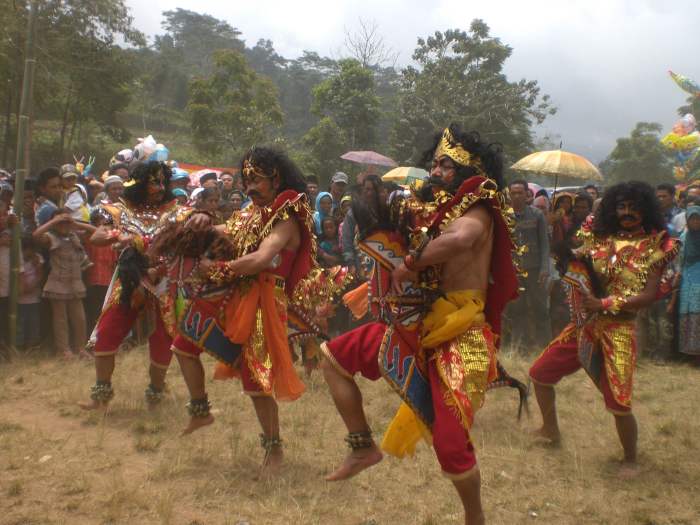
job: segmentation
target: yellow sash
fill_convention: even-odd
[[[437,299],[431,306],[431,310],[424,319],[422,325],[422,336],[421,344],[423,348],[433,348],[453,339],[475,325],[483,324],[484,320],[485,292],[478,290],[463,290],[446,293],[446,298]],[[399,458],[414,454],[416,446],[421,437],[430,443],[431,437],[429,429],[418,419],[413,411],[406,403],[402,403],[386,431],[381,446],[385,452]]]

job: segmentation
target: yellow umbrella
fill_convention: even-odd
[[[382,181],[389,181],[403,184],[415,180],[421,180],[428,177],[428,171],[414,167],[398,167],[391,170],[382,176]]]
[[[521,159],[512,165],[512,169],[520,171],[530,172],[545,175],[550,175],[556,178],[560,176],[577,178],[587,180],[593,180],[602,181],[603,178],[599,171],[592,163],[582,156],[560,150],[554,150],[552,151],[542,151],[531,154]]]

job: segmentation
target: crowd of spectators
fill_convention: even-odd
[[[52,342],[54,352],[69,357],[81,355],[88,337],[96,323],[115,268],[118,254],[110,247],[94,246],[88,239],[104,216],[96,211],[99,205],[117,202],[124,190],[124,182],[128,179],[130,158],[115,157],[108,171],[100,177],[87,176],[73,164],[43,170],[25,183],[21,229],[21,254],[17,341],[19,348],[36,349],[44,339]],[[520,297],[507,308],[505,342],[524,352],[540,350],[569,322],[566,294],[554,265],[556,251],[576,245],[576,233],[594,211],[601,198],[600,189],[591,184],[576,191],[561,191],[552,196],[544,189],[535,190],[523,179],[510,182],[506,192],[514,211],[516,241],[523,248],[517,260],[522,271]],[[641,351],[656,359],[670,359],[679,353],[700,357],[700,185],[692,185],[678,194],[672,184],[659,184],[656,192],[670,234],[683,240],[683,247],[675,265],[674,293],[641,313],[638,322]],[[319,265],[326,267],[345,265],[360,284],[367,276],[368,266],[357,247],[357,226],[352,210],[353,199],[386,199],[400,187],[383,181],[375,174],[362,172],[352,180],[346,173],[336,171],[325,188],[316,176],[307,177],[307,194],[317,240]],[[175,167],[171,181],[173,193],[180,203],[207,210],[221,222],[250,204],[238,173],[226,171],[203,172],[195,181],[186,170]],[[10,249],[13,185],[10,175],[0,171],[0,319],[7,320],[10,273]],[[340,307],[330,327],[334,333],[349,329],[353,321],[348,311]],[[7,322],[0,323],[0,338],[7,339]]]

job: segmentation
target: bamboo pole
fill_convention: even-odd
[[[32,102],[35,69],[34,42],[36,32],[37,0],[32,0],[28,17],[28,21],[23,82],[18,123],[15,184],[13,206],[17,219],[12,228],[12,241],[10,255],[11,264],[8,326],[9,340],[9,348],[16,350],[17,336],[17,318],[21,256],[21,224],[23,212],[24,188],[24,182],[29,173],[30,165],[30,149],[31,141],[30,118]]]

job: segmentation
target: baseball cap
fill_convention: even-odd
[[[348,175],[343,172],[336,172],[331,179],[331,183],[341,183],[348,184],[349,180]]]
[[[60,173],[62,178],[74,177],[78,177],[79,175],[75,165],[69,164],[63,164],[60,169]]]
[[[172,190],[172,194],[176,197],[182,197],[180,196],[189,197],[186,191],[181,188],[176,188]]]
[[[186,170],[177,167],[173,168],[172,173],[171,180],[176,180],[187,179],[189,178],[189,174]]]

